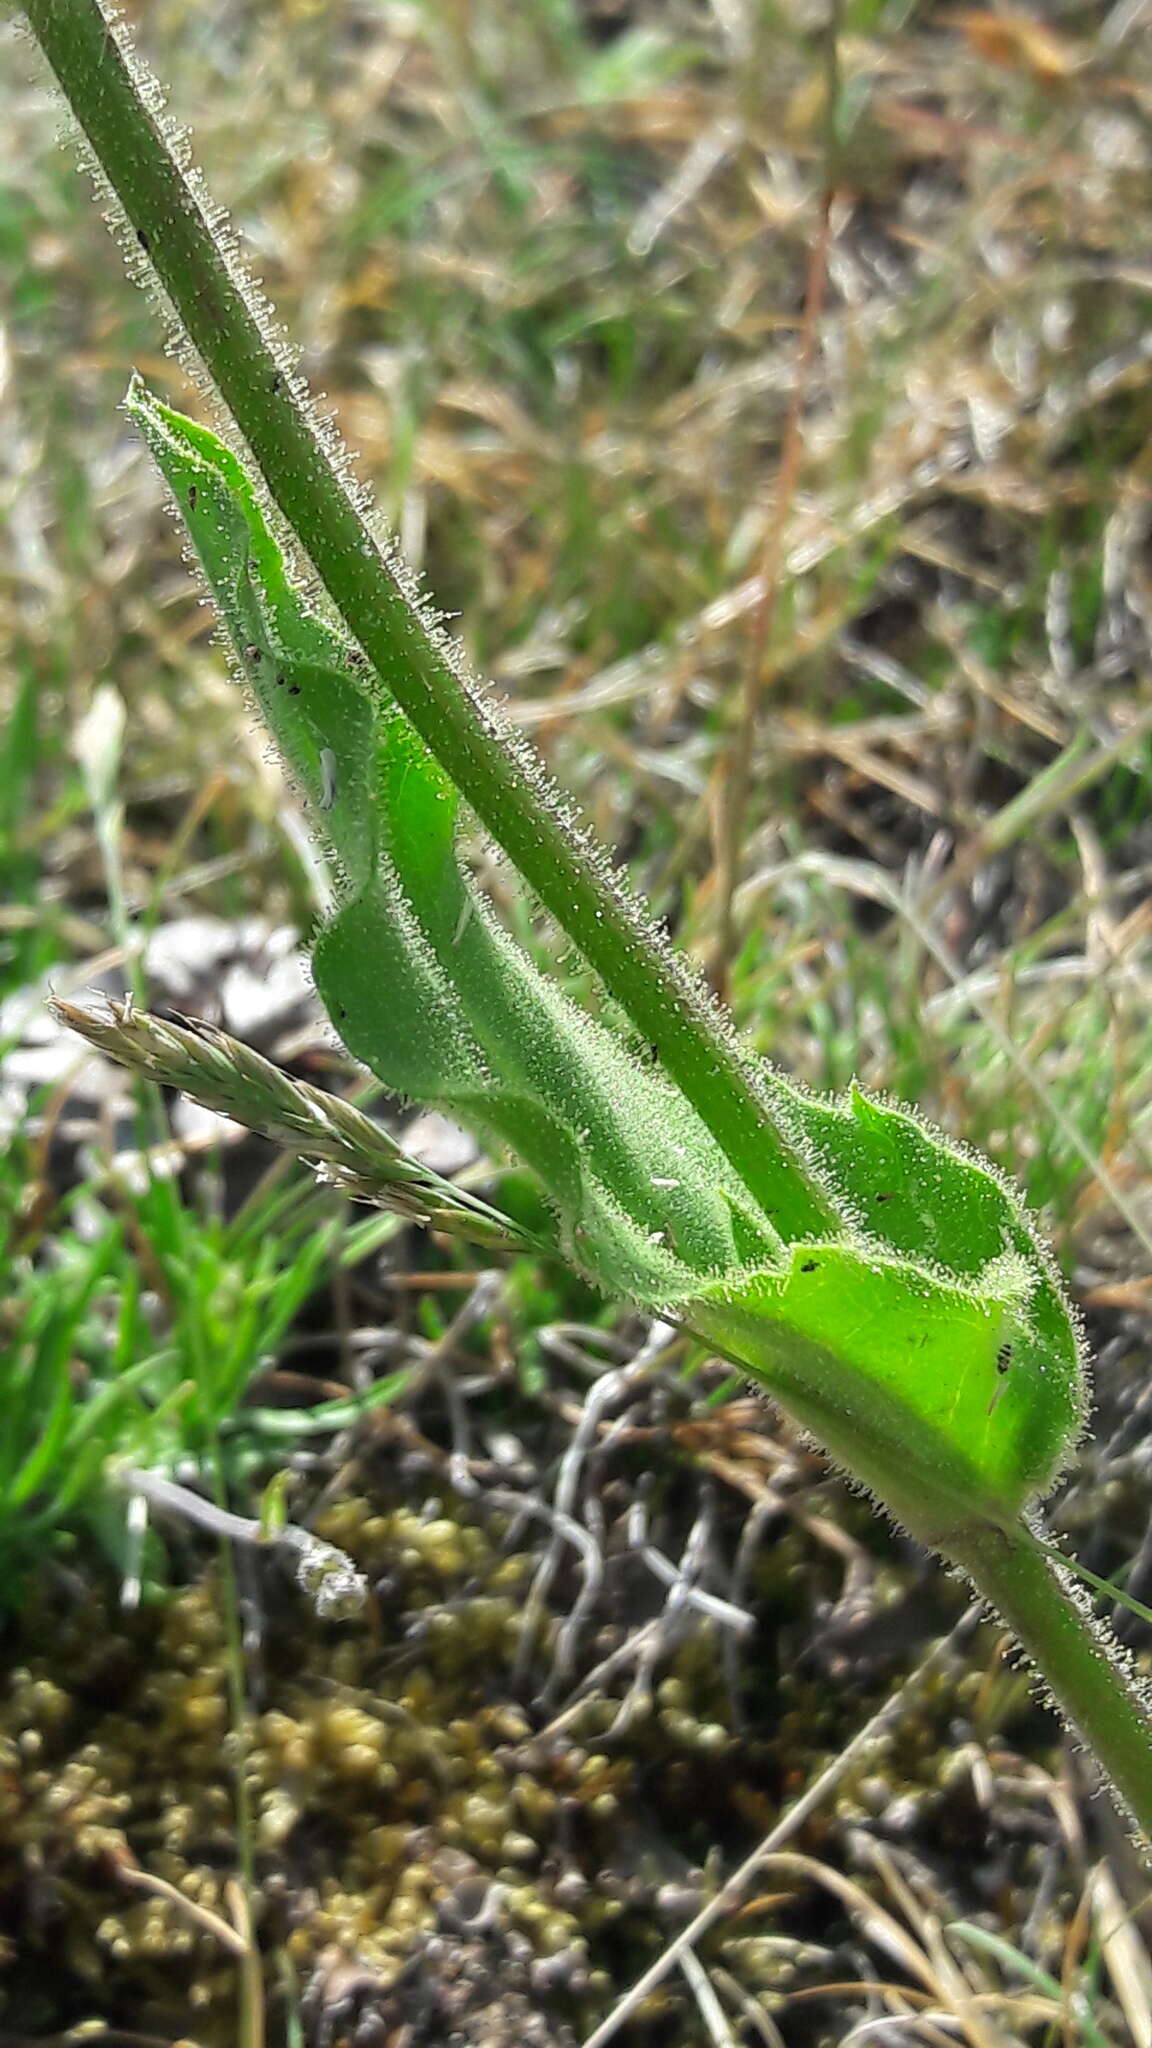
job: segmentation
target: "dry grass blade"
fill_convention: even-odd
[[[1152,2048],[1152,1964],[1107,1862],[1100,1862],[1093,1873],[1089,1884],[1092,1913],[1103,1958],[1131,2035],[1134,2048]]]
[[[824,161],[817,227],[808,254],[798,354],[792,391],[785,419],[773,511],[763,538],[759,576],[760,594],[753,617],[737,734],[724,769],[716,878],[717,930],[710,975],[718,994],[727,997],[729,972],[737,937],[734,914],[737,873],[747,829],[747,814],[761,700],[781,589],[785,536],[797,490],[803,447],[802,420],[809,393],[828,280],[833,207],[836,196],[841,88],[839,42],[842,18],[841,0],[834,0],[824,39]]]
[[[239,2026],[240,2048],[265,2048],[266,2037],[264,1984],[259,1948],[254,1935],[250,1902],[246,1889],[238,1880],[232,1878],[226,1886],[226,1896],[237,1930],[244,1943],[241,1965]]]
[[[736,2040],[710,1979],[692,1949],[686,1949],[679,1959],[680,1968],[692,1992],[710,2041],[714,2048],[737,2048]]]
[[[114,1859],[117,1876],[127,1886],[163,1899],[205,1933],[209,1934],[235,1957],[242,1959],[248,1955],[251,1945],[251,1927],[234,1927],[183,1893],[174,1885],[158,1875],[131,1863],[122,1855]]]

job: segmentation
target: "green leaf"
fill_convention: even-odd
[[[124,409],[142,429],[188,527],[206,579],[235,650],[239,668],[348,885],[355,889],[370,881],[375,865],[374,742],[376,724],[373,697],[356,671],[362,661],[345,636],[308,607],[287,576],[282,554],[265,520],[246,472],[229,449],[208,430],[163,406],[135,378]]]
[[[841,1244],[794,1245],[787,1274],[761,1273],[713,1285],[682,1312],[689,1325],[761,1380],[840,1462],[873,1490],[921,1539],[943,1549],[953,1528],[975,1513],[1000,1524],[1013,1519],[1034,1495],[1046,1491],[1079,1431],[1081,1414],[1075,1346],[1065,1360],[1054,1360],[1029,1313],[1035,1282],[1026,1262],[1012,1254],[989,1264],[969,1287],[947,1282],[912,1262]]]
[[[234,456],[211,434],[160,404],[136,381],[127,401],[175,495],[246,677],[341,871],[341,904],[313,948],[315,982],[347,1047],[396,1092],[439,1106],[516,1151],[538,1174],[559,1212],[566,1255],[600,1285],[657,1307],[693,1292],[700,1279],[781,1257],[782,1243],[689,1103],[663,1076],[639,1063],[614,1036],[570,1005],[503,932],[459,863],[456,793],[410,724],[346,639],[315,614],[292,583],[252,487]]]
[[[207,431],[168,411],[136,384],[128,401],[174,491],[245,674],[340,871],[340,903],[314,947],[315,982],[348,1048],[396,1092],[440,1107],[519,1156],[537,1175],[557,1213],[563,1255],[600,1286],[675,1315],[751,1373],[922,1536],[946,1548],[947,1532],[974,1514],[1005,1524],[1050,1484],[1081,1428],[1084,1395],[1077,1341],[1057,1277],[1017,1197],[991,1170],[907,1113],[862,1095],[821,1102],[775,1076],[766,1081],[782,1146],[778,1210],[757,1204],[686,1097],[550,984],[499,924],[460,861],[458,796],[428,748],[344,635],[320,617],[291,580],[252,486],[234,457]],[[833,1222],[828,1234],[799,1241],[788,1227],[801,1170],[821,1192]]]
[[[739,1276],[708,1288],[684,1313],[686,1321],[749,1370],[924,1539],[943,1549],[949,1524],[975,1512],[1002,1524],[1051,1487],[1082,1431],[1086,1401],[1086,1374],[1075,1327],[1054,1265],[1016,1193],[987,1166],[911,1115],[854,1091],[839,1102],[822,1102],[778,1082],[779,1112],[832,1189],[845,1227],[842,1241],[796,1244],[788,1271]]]

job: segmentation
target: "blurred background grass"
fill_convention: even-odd
[[[731,889],[732,958],[724,978],[740,1022],[780,1065],[823,1089],[857,1075],[987,1150],[1042,1208],[1104,1350],[1112,1422],[1131,1450],[1146,1355],[1152,1021],[1152,53],[1138,0],[1024,13],[844,0],[831,145],[821,10],[752,0],[156,0],[138,15],[147,53],[332,412],[383,515],[495,684],[680,941],[713,963]],[[260,1208],[203,1174],[189,1197],[191,1224],[155,1194],[60,1191],[58,1145],[71,1054],[44,1048],[42,997],[83,988],[192,916],[230,933],[231,959],[263,988],[270,933],[311,929],[322,894],[296,806],[211,635],[156,478],[117,410],[132,365],[177,404],[202,409],[181,365],[161,354],[155,310],[125,278],[98,213],[56,139],[57,114],[29,48],[5,30],[0,115],[0,1031],[9,1147],[0,1202],[8,1227],[7,1326],[35,1329],[25,1453],[65,1369],[103,1379],[156,1356],[148,1419],[176,1386],[171,1359],[219,1344],[203,1332],[212,1274],[228,1289],[266,1284]],[[1111,1568],[1140,1547],[1148,1466],[1089,1453],[1063,1508]],[[285,1216],[280,1320],[238,1344],[232,1390],[276,1348],[306,1294],[300,1249],[308,1220],[337,1214],[302,1185]],[[515,1281],[511,1324],[527,1385],[542,1385],[538,1329],[591,1312],[551,1283]],[[100,798],[83,720],[102,685],[123,702],[113,794]],[[278,1055],[331,1069],[334,1056],[296,986],[276,1016]],[[335,1282],[301,1341],[343,1357],[357,1318]],[[196,957],[160,996],[211,1011],[221,993],[219,956]],[[760,693],[735,875],[724,876],[749,688]],[[804,367],[805,293],[830,180],[824,300]],[[151,1322],[138,1310],[142,1244],[163,1269]],[[790,405],[800,426],[796,471],[780,483]],[[434,1343],[444,1324],[426,1304],[415,1333]]]

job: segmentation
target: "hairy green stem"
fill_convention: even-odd
[[[695,977],[659,937],[639,906],[567,816],[525,743],[499,718],[490,699],[468,678],[449,640],[435,631],[366,525],[332,434],[321,433],[299,381],[269,339],[269,321],[198,188],[178,162],[140,66],[128,59],[98,0],[27,0],[26,14],[119,205],[258,465],[271,497],[306,552],[340,617],[478,817],[596,971],[694,1106],[749,1189],[771,1209],[784,1236],[819,1235],[831,1219],[827,1203],[773,1119],[765,1087]]]
[[[999,1613],[1035,1665],[1054,1701],[1084,1740],[1147,1839],[1152,1841],[1152,1731],[1148,1692],[1135,1677],[1129,1662],[1101,1623],[1093,1623],[1085,1597],[1072,1590],[1034,1535],[1022,1524],[1003,1529],[986,1522],[948,1540],[944,1547]]]

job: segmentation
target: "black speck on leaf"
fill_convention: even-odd
[[[294,683],[289,686],[288,694],[295,696],[301,694],[301,688],[298,683]]]
[[[800,1270],[803,1273],[810,1273],[818,1270],[818,1266],[819,1262],[815,1260],[808,1260],[801,1263]]]
[[[198,498],[198,487],[194,484],[188,488],[187,499],[188,505],[190,510],[195,511]]]
[[[136,238],[139,246],[144,253],[149,253],[151,245],[149,237],[145,230],[138,228],[136,231]]]

